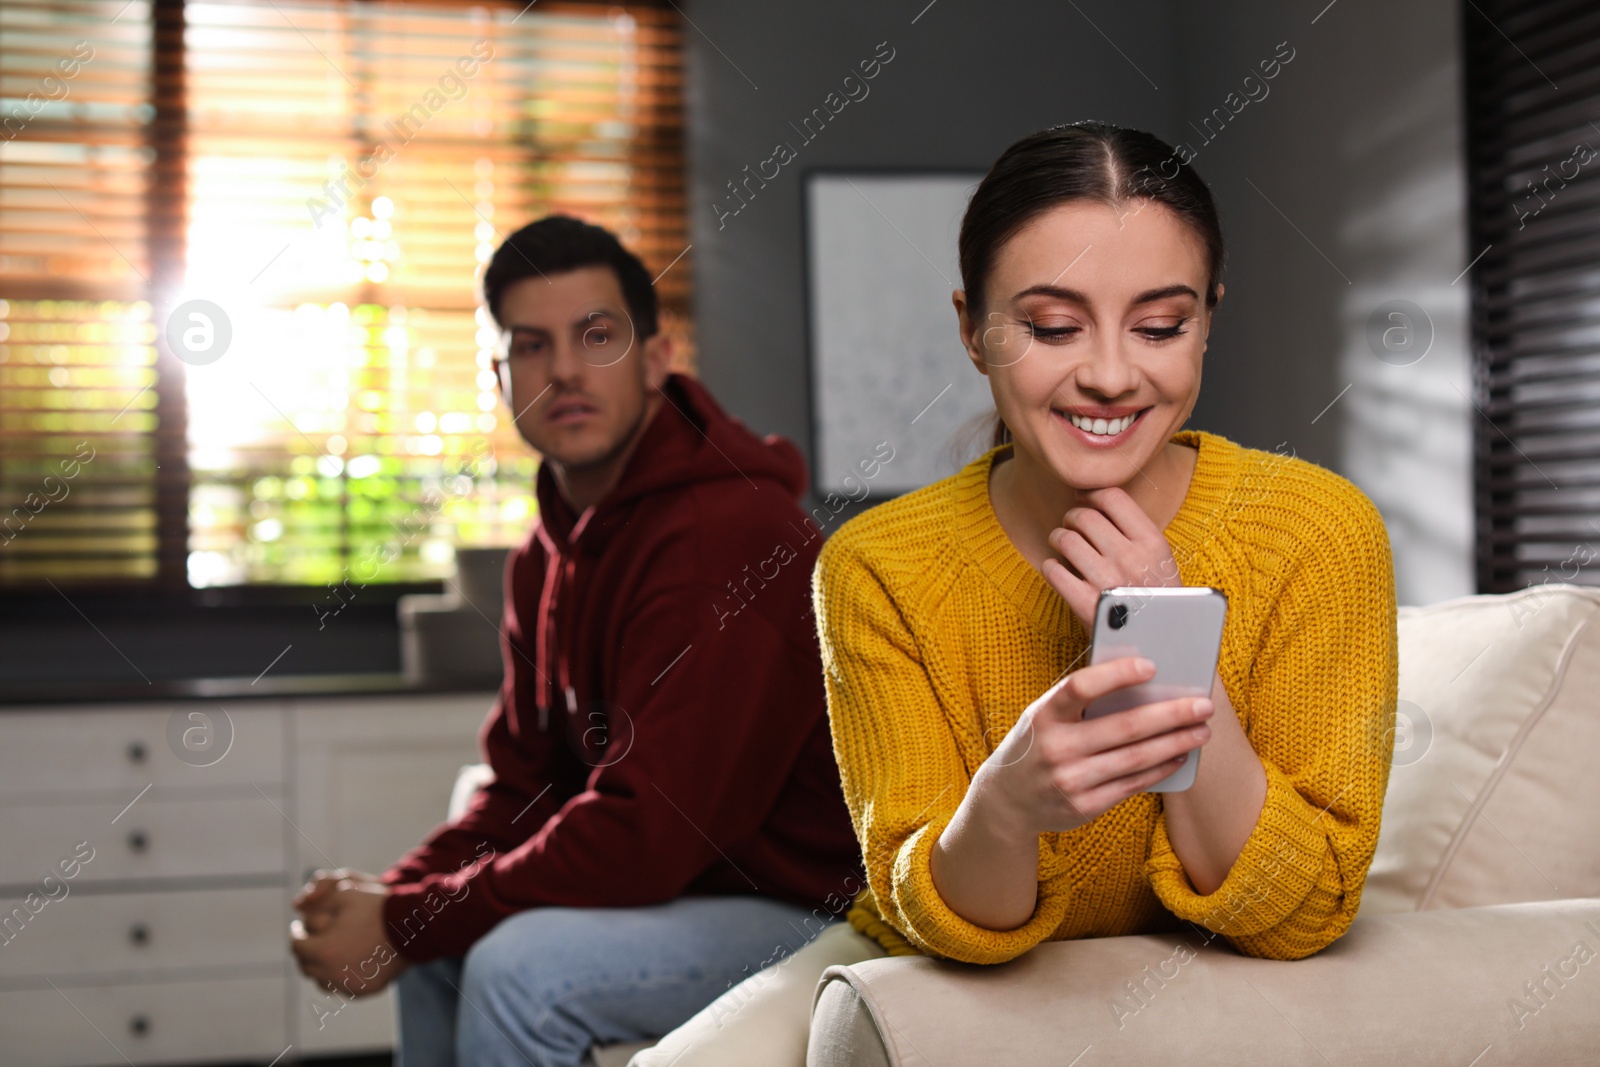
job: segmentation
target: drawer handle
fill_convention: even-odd
[[[126,753],[129,760],[135,764],[141,764],[145,762],[148,754],[145,745],[139,741],[133,741],[127,747]]]
[[[151,1025],[149,1018],[146,1015],[140,1014],[132,1017],[129,1021],[129,1029],[132,1034],[138,1037],[145,1037],[149,1032]]]
[[[135,830],[130,832],[127,838],[127,843],[130,850],[136,853],[142,853],[146,851],[149,845],[149,840],[147,834],[141,830]]]
[[[142,947],[149,943],[150,936],[150,932],[147,926],[142,923],[136,923],[128,930],[128,935],[130,940],[133,945]]]

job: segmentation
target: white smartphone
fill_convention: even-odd
[[[1228,598],[1221,590],[1204,586],[1156,587],[1123,586],[1102,591],[1097,606],[1090,656],[1090,665],[1128,656],[1142,656],[1155,662],[1156,672],[1151,680],[1115,691],[1091,702],[1084,710],[1085,720],[1177,697],[1210,695],[1217,666]],[[1185,755],[1185,762],[1172,774],[1147,788],[1150,792],[1175,792],[1189,789],[1195,780],[1200,754],[1198,746]]]

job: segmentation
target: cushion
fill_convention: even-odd
[[[1600,589],[1550,583],[1507,594],[1470,596],[1398,611],[1399,693],[1394,756],[1376,853],[1365,887],[1361,912],[1389,912],[1600,895],[1600,679]]]

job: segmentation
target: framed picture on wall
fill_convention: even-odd
[[[805,174],[804,202],[809,346],[814,421],[813,475],[818,494],[837,493],[855,499],[892,497],[954,473],[988,437],[962,433],[993,408],[986,379],[974,369],[962,349],[951,293],[961,286],[957,264],[957,236],[967,201],[983,174],[975,172],[813,170]]]

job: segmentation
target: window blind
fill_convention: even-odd
[[[1600,425],[1600,23],[1600,9],[1587,0],[1477,0],[1461,7],[1466,52],[1468,135],[1473,293],[1477,580],[1479,592],[1498,593],[1550,581],[1600,585]]]
[[[154,408],[155,360],[146,205],[152,172],[152,34],[149,6],[142,2],[7,2],[0,6],[0,583],[153,579],[157,568],[157,469]]]
[[[308,0],[191,2],[178,5],[177,33],[155,33],[154,65],[172,48],[179,62],[156,86],[178,87],[182,129],[157,148],[182,157],[180,229],[169,255],[150,238],[150,284],[118,311],[142,337],[146,393],[135,407],[155,427],[139,426],[151,455],[181,427],[174,466],[183,468],[178,522],[148,518],[146,539],[180,539],[178,580],[192,587],[422,581],[448,574],[454,547],[519,541],[533,517],[532,477],[537,459],[518,438],[493,389],[491,322],[477,304],[480,273],[498,242],[529,220],[558,210],[611,228],[659,274],[664,324],[692,365],[683,164],[681,44],[674,12],[645,5],[467,5]],[[213,348],[184,352],[186,328]],[[68,575],[43,555],[38,573]],[[68,388],[51,402],[74,403]],[[174,284],[158,285],[165,264]]]

